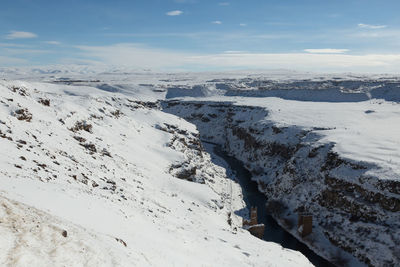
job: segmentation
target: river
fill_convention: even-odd
[[[249,209],[253,206],[258,208],[258,222],[265,224],[264,240],[274,242],[279,244],[286,248],[299,251],[304,255],[316,266],[327,267],[334,266],[334,265],[318,255],[311,250],[304,244],[299,241],[280,226],[267,211],[266,207],[267,197],[258,190],[257,182],[251,180],[251,174],[248,170],[244,168],[243,163],[233,157],[227,155],[218,145],[214,145],[213,151],[208,151],[214,153],[219,157],[225,160],[225,161],[235,173],[239,183],[242,188],[245,203]]]

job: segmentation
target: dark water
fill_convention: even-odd
[[[265,226],[264,240],[278,243],[286,248],[299,251],[304,255],[316,266],[326,267],[335,266],[316,254],[305,245],[299,241],[277,224],[277,223],[267,211],[265,207],[267,200],[266,196],[262,193],[258,191],[257,183],[251,180],[251,173],[243,167],[243,163],[236,159],[227,155],[219,146],[214,146],[214,153],[225,160],[236,174],[238,181],[241,186],[246,204],[249,208],[253,206],[257,207],[258,211],[258,222],[264,224]]]

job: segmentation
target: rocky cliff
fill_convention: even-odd
[[[322,142],[322,133],[330,128],[306,128],[292,125],[283,127],[268,119],[268,109],[251,106],[240,106],[229,102],[169,101],[162,104],[165,111],[180,116],[196,125],[203,140],[211,141],[222,145],[227,152],[243,162],[259,185],[259,189],[264,192],[269,201],[268,208],[270,212],[281,225],[319,254],[340,266],[350,263],[353,257],[370,266],[394,266],[400,264],[400,182],[396,180],[386,180],[367,172],[378,167],[373,164],[342,157],[333,149],[336,144],[332,142]],[[297,231],[297,217],[299,212],[310,212],[313,217],[313,233],[302,239]]]

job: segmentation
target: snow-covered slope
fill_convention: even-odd
[[[310,102],[287,100],[276,98],[252,98],[215,96],[207,98],[191,98],[164,102],[164,111],[177,115],[196,124],[203,139],[223,145],[226,151],[246,164],[247,168],[253,173],[253,179],[259,183],[259,190],[265,193],[270,202],[269,209],[280,224],[320,254],[341,266],[346,262],[352,266],[358,263],[349,253],[371,266],[390,266],[399,264],[400,226],[400,152],[398,148],[400,131],[399,103],[374,99],[369,101],[349,103]],[[313,234],[303,239],[297,232],[297,214],[305,211],[313,215]]]
[[[225,169],[212,163],[208,154],[202,149],[195,126],[178,117],[161,112],[155,102],[143,102],[139,97],[148,100],[156,97],[140,89],[136,95],[132,92],[125,94],[84,86],[72,86],[12,81],[0,81],[0,236],[0,265],[9,266],[285,266],[310,266],[308,260],[300,253],[284,249],[277,244],[261,241],[240,228],[241,220],[234,212],[244,207],[239,186],[226,175]]]
[[[239,228],[241,218],[234,213],[244,207],[239,186],[227,178],[226,170],[214,164],[202,147],[199,138],[221,144],[232,155],[244,162],[270,202],[270,211],[281,225],[300,239],[296,227],[298,211],[313,213],[313,234],[302,240],[317,253],[342,266],[360,264],[358,260],[373,266],[388,266],[399,264],[400,157],[399,142],[400,130],[399,126],[400,78],[386,75],[320,74],[281,71],[264,72],[198,73],[157,73],[119,69],[88,69],[84,67],[65,68],[7,69],[0,70],[1,77],[50,82],[46,83],[1,81],[0,124],[0,165],[2,201],[20,212],[31,211],[31,216],[47,216],[43,226],[48,225],[74,246],[77,240],[85,240],[83,247],[96,243],[93,251],[106,251],[114,261],[109,265],[163,265],[166,261],[172,265],[285,265],[292,261],[300,265],[308,263],[301,255],[255,239]],[[19,236],[7,227],[4,231],[12,233],[9,240],[19,240]],[[88,252],[87,261],[102,260]],[[3,243],[6,250],[11,250],[11,243]],[[64,229],[68,232],[68,240],[62,236]],[[7,253],[3,261],[12,261]],[[70,237],[69,231],[74,231],[76,238]]]

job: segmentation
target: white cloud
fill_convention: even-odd
[[[57,45],[61,45],[61,42],[57,41],[45,41],[46,44]]]
[[[243,23],[238,24],[242,27],[248,26],[246,25],[248,24]]]
[[[22,44],[8,43],[0,43],[0,47],[9,47],[16,48],[20,47],[18,48],[23,48],[27,46]]]
[[[247,51],[243,51],[233,50],[226,50],[228,51],[224,51],[223,53],[230,54],[240,54],[249,53]]]
[[[387,25],[373,25],[360,23],[359,22],[358,27],[368,29],[382,29],[387,27]]]
[[[2,67],[9,66],[26,65],[30,63],[27,60],[19,58],[12,57],[8,57],[0,56],[0,64]]]
[[[37,49],[26,47],[28,48],[22,48],[17,47],[13,48],[2,48],[6,55],[11,56],[19,55],[17,56],[26,55],[36,55],[45,54],[54,53],[54,51],[41,49]]]
[[[228,2],[220,2],[219,5],[222,6],[228,6],[231,4]]]
[[[400,67],[400,54],[384,55],[354,55],[332,54],[319,54],[297,53],[281,53],[277,54],[261,53],[226,54],[218,54],[202,56],[192,57],[193,61],[204,66],[209,66],[223,68],[239,68],[243,69],[254,68],[258,68],[262,69],[269,68],[280,68],[301,70],[324,71],[340,71],[338,72],[348,71],[363,72],[361,71],[380,72],[385,71],[396,72],[398,67]]]
[[[280,68],[301,70],[322,71],[331,71],[342,72],[347,71],[362,72],[366,71],[371,72],[396,72],[400,67],[400,54],[376,54],[354,55],[339,54],[295,53],[253,53],[237,51],[232,51],[215,54],[207,54],[185,53],[167,50],[155,49],[135,44],[117,44],[108,46],[77,46],[82,52],[81,59],[94,60],[104,64],[113,65],[128,66],[138,68],[162,69],[166,70],[183,69],[222,69],[273,69]]]
[[[353,38],[371,38],[375,39],[379,38],[383,39],[381,41],[385,40],[383,44],[398,43],[400,42],[400,30],[398,29],[391,29],[393,30],[385,29],[381,29],[383,30],[373,31],[360,31],[352,33],[350,37]]]
[[[319,54],[342,54],[349,51],[348,49],[335,49],[327,48],[325,49],[305,49],[304,51],[308,53]]]
[[[171,16],[178,16],[184,13],[182,12],[184,11],[178,10],[172,10],[174,11],[170,11],[166,13],[166,15]]]
[[[15,31],[11,31],[6,37],[6,39],[23,39],[32,38],[36,38],[38,37],[37,34],[31,32]]]
[[[213,24],[218,24],[218,25],[222,24],[222,22],[218,20],[210,22]]]
[[[77,46],[82,52],[89,60],[96,60],[102,63],[113,65],[118,65],[131,66],[141,68],[154,68],[158,69],[163,68],[176,67],[183,64],[186,64],[186,58],[190,55],[177,52],[149,48],[142,45],[134,44],[130,43],[126,44],[122,43],[108,46]]]

